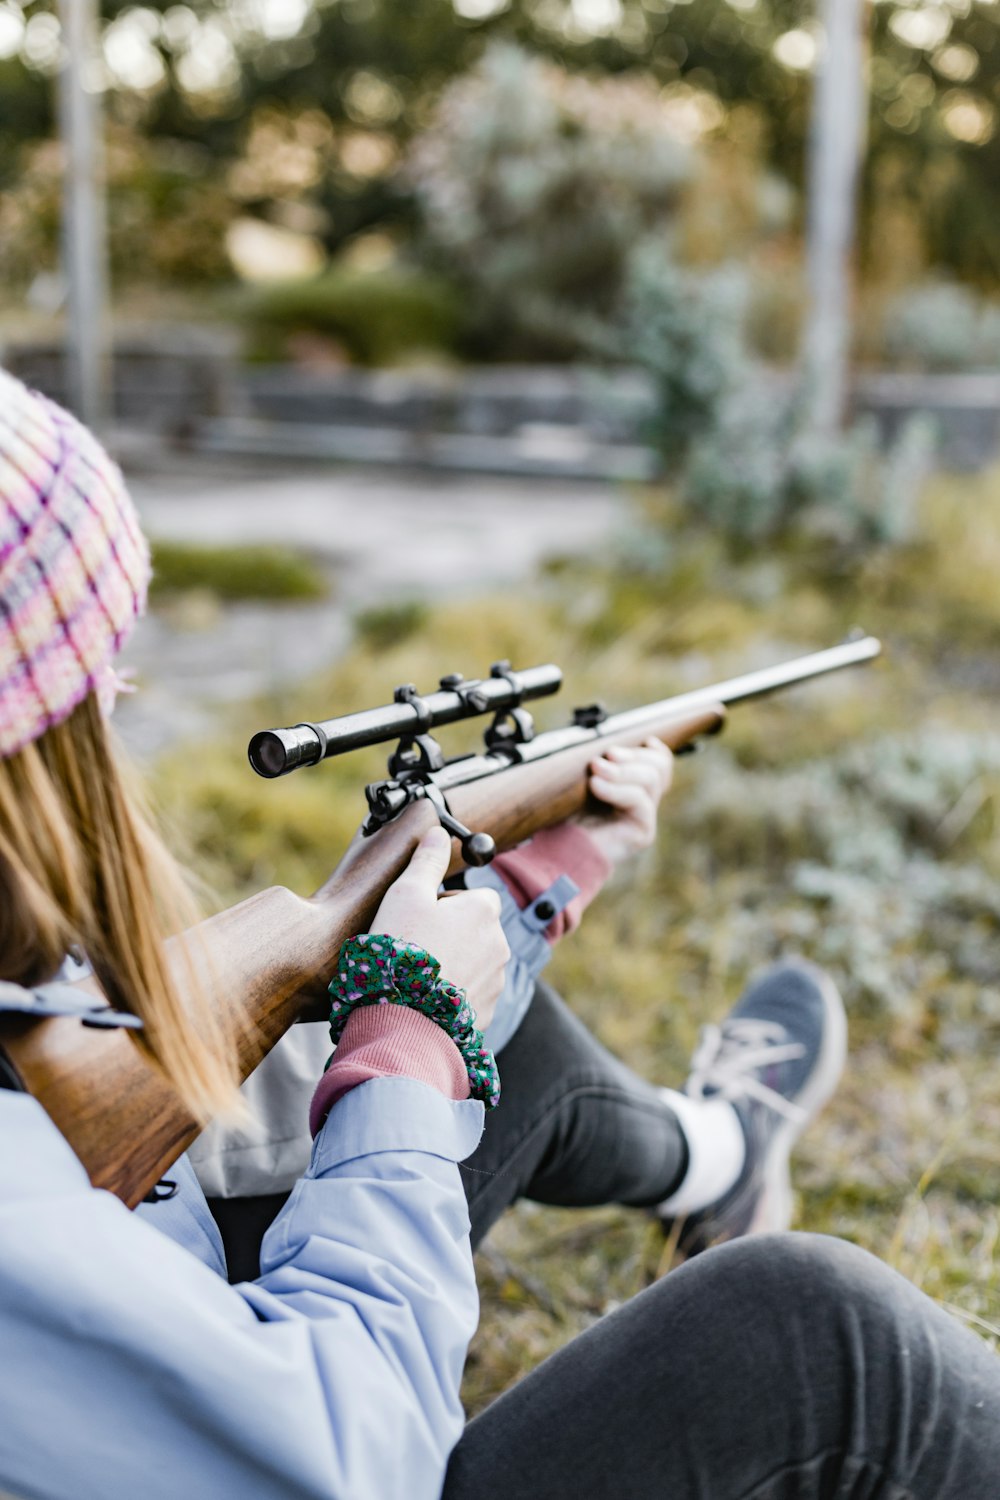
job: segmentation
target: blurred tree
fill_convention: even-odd
[[[310,228],[332,254],[369,228],[403,230],[413,209],[393,169],[412,134],[423,125],[444,82],[473,65],[487,41],[503,36],[575,70],[650,72],[693,138],[724,127],[733,106],[751,103],[765,128],[765,157],[781,176],[800,185],[817,33],[812,10],[794,0],[421,0],[150,0],[103,0],[111,122],[141,139],[165,143],[193,180],[220,189],[238,211]],[[870,274],[892,283],[901,271],[885,240],[904,234],[907,264],[938,265],[987,287],[1000,282],[1000,136],[997,132],[1000,8],[983,0],[884,2],[872,8],[870,149],[863,188],[862,248]],[[0,0],[0,192],[24,172],[23,147],[52,133],[51,74],[58,61],[59,38],[50,0]],[[292,145],[264,167],[269,128],[290,135]],[[312,162],[295,166],[304,120]],[[887,171],[894,185],[887,203],[884,188]],[[177,157],[177,142],[192,149]]]
[[[672,127],[659,90],[647,77],[584,78],[508,44],[493,44],[475,68],[443,90],[433,118],[409,152],[406,179],[414,184],[423,219],[423,239],[438,265],[467,286],[477,314],[482,351],[514,357],[559,358],[620,352],[621,304],[633,256],[647,237],[663,247],[673,224],[680,196],[696,168],[693,153]]]

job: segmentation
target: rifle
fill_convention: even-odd
[[[479,864],[582,809],[587,799],[587,765],[610,744],[634,745],[654,735],[680,754],[723,729],[729,707],[879,656],[880,643],[860,635],[839,646],[612,716],[597,703],[576,711],[571,726],[537,735],[525,702],[557,691],[562,674],[552,665],[516,672],[505,662],[495,664],[488,679],[466,682],[458,675],[442,678],[439,691],[422,698],[410,684],[397,690],[393,704],[337,719],[260,732],[250,741],[249,760],[261,776],[274,777],[364,745],[402,737],[389,762],[389,777],[366,788],[369,814],[328,881],[309,899],[275,886],[201,923],[197,937],[219,979],[209,981],[209,998],[227,1013],[237,1038],[240,1076],[246,1079],[293,1022],[327,1015],[326,984],[346,937],[368,929],[386,888],[400,875],[423,831],[438,819],[456,839],[450,873]],[[115,1012],[78,986],[53,985],[30,991],[0,985],[0,1062],[44,1107],[85,1166],[94,1185],[113,1191],[130,1207],[145,1198],[200,1129],[167,1082],[128,1040],[137,1018]],[[430,732],[434,726],[492,712],[485,752],[446,760]],[[180,975],[186,938],[170,938],[168,949]]]

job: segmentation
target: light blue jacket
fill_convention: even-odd
[[[91,1188],[83,1168],[39,1105],[26,1095],[0,1091],[0,1490],[30,1500],[332,1500],[437,1500],[448,1456],[463,1427],[458,1383],[478,1312],[466,1203],[456,1163],[474,1149],[482,1128],[482,1105],[473,1101],[454,1103],[412,1079],[383,1079],[364,1083],[337,1103],[316,1143],[311,1166],[264,1240],[260,1280],[232,1288],[225,1280],[220,1239],[189,1165],[183,1159],[171,1172],[182,1188],[175,1200],[131,1213],[112,1195]]]
[[[474,1151],[482,1130],[482,1104],[450,1101],[421,1082],[397,1078],[368,1081],[339,1100],[316,1141],[309,1168],[263,1241],[259,1281],[228,1286],[221,1238],[186,1157],[170,1170],[180,1190],[173,1199],[130,1212],[112,1195],[91,1188],[84,1169],[40,1106],[26,1095],[0,1091],[0,1489],[25,1500],[342,1500],[437,1500],[463,1420],[458,1387],[478,1312],[466,1202],[456,1163]],[[489,872],[482,881],[499,889],[512,956],[489,1039],[498,1051],[518,1028],[548,953],[540,922],[520,911],[498,877]],[[560,910],[577,888],[564,880],[552,894]]]
[[[25,1500],[356,1500],[439,1500],[448,1457],[464,1426],[458,1386],[478,1312],[466,1201],[456,1163],[474,1151],[482,1130],[483,1106],[472,1100],[456,1103],[413,1079],[367,1081],[337,1102],[315,1143],[309,1168],[263,1241],[259,1281],[228,1286],[221,1238],[187,1158],[169,1171],[179,1190],[175,1198],[129,1212],[113,1195],[92,1189],[82,1166],[38,1103],[26,1095],[0,1091],[0,1489]],[[493,871],[476,881],[497,888],[512,954],[489,1039],[498,1051],[520,1024],[549,949],[531,910],[522,913]],[[565,877],[547,893],[560,910],[577,890]]]

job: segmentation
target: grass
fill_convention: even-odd
[[[289,341],[298,335],[322,336],[336,342],[355,364],[379,366],[422,355],[455,356],[469,319],[460,295],[447,281],[410,269],[387,268],[380,271],[363,271],[340,265],[313,277],[258,287],[244,298],[242,323],[247,332],[249,357],[270,362],[287,356]]]
[[[354,651],[315,684],[248,712],[220,747],[189,768],[167,761],[160,776],[174,824],[182,812],[191,856],[229,899],[278,880],[305,891],[321,881],[362,816],[362,782],[382,768],[377,751],[264,786],[241,769],[242,735],[257,726],[387,701],[397,681],[431,686],[443,671],[483,672],[501,655],[519,664],[558,660],[568,678],[565,693],[538,706],[542,725],[565,722],[571,704],[601,697],[618,709],[836,641],[857,622],[886,640],[880,664],[734,711],[724,740],[680,765],[657,849],[602,893],[580,931],[557,951],[549,975],[608,1046],[649,1078],[678,1083],[702,1023],[721,1017],[755,967],[785,950],[810,954],[832,970],[848,1002],[853,1052],[842,1089],[798,1152],[797,1225],[850,1238],[889,1261],[988,1340],[1000,1341],[1000,1092],[995,1061],[1000,1035],[1000,653],[1000,472],[969,478],[939,478],[928,491],[918,542],[850,564],[807,548],[734,561],[713,537],[683,525],[659,496],[637,496],[641,528],[622,535],[616,558],[553,562],[527,593],[435,608],[361,628]],[[619,1209],[556,1211],[522,1203],[499,1224],[479,1258],[483,1313],[466,1372],[465,1401],[474,1412],[565,1340],[666,1270],[663,1235],[640,1214]],[[448,749],[470,748],[473,731],[449,732]]]
[[[154,573],[151,592],[155,601],[193,591],[210,593],[222,600],[308,601],[323,598],[329,591],[322,571],[307,557],[289,548],[262,546],[204,546],[158,541],[152,547]]]
[[[427,606],[419,600],[405,600],[368,608],[358,612],[353,622],[358,640],[374,652],[386,651],[413,636],[426,624],[429,612]]]

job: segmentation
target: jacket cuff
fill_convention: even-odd
[[[310,1129],[315,1137],[334,1103],[355,1086],[375,1078],[406,1077],[429,1085],[454,1102],[469,1098],[470,1089],[467,1071],[457,1046],[440,1026],[419,1012],[397,1004],[363,1006],[350,1014],[333,1060],[314,1093],[310,1109]]]
[[[465,1160],[476,1148],[482,1136],[485,1114],[483,1103],[471,1098],[456,1102],[446,1098],[436,1089],[406,1077],[374,1078],[343,1096],[315,1139],[307,1177],[322,1178],[351,1161],[386,1152],[410,1152],[425,1153],[455,1162]]]
[[[572,931],[579,925],[584,909],[604,885],[612,870],[612,865],[585,829],[571,822],[565,822],[554,827],[542,830],[526,843],[495,858],[491,867],[504,881],[518,905],[523,909],[549,888],[560,875],[568,874],[579,888],[579,893],[553,920],[545,930],[545,937],[552,942]]]

